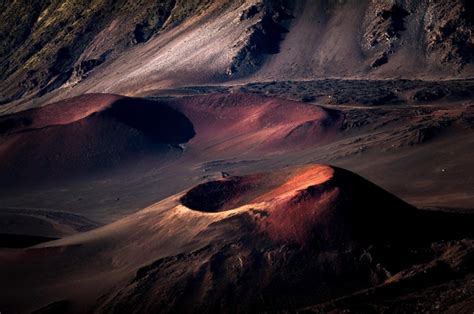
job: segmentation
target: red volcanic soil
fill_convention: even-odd
[[[41,308],[54,308],[60,305],[61,312],[134,313],[150,313],[251,312],[293,310],[382,285],[393,287],[392,293],[404,293],[400,285],[416,276],[409,269],[427,269],[445,250],[436,241],[454,240],[472,236],[473,215],[420,211],[362,178],[345,170],[322,165],[311,165],[302,167],[228,178],[204,183],[109,225],[84,233],[23,250],[0,250],[0,287],[5,293],[0,296],[0,303],[5,309],[16,312],[26,312]],[[432,280],[443,281],[447,272],[460,279],[470,269],[460,265],[468,265],[466,247],[460,244],[455,258],[443,261],[443,272],[432,276]],[[32,297],[25,302],[25,292]]]
[[[270,152],[279,152],[303,148],[324,143],[335,138],[342,124],[343,117],[338,112],[313,105],[292,101],[249,94],[236,94],[217,94],[201,96],[187,97],[171,101],[170,105],[182,112],[193,122],[197,135],[190,143],[190,148],[206,149],[213,154],[223,155]]]
[[[344,118],[336,111],[325,109],[314,105],[273,98],[235,93],[178,98],[170,100],[155,101],[104,94],[93,94],[76,97],[42,107],[0,117],[0,178],[9,185],[26,185],[32,182],[37,184],[50,179],[71,179],[78,174],[89,175],[121,167],[147,158],[157,164],[172,160],[184,150],[176,144],[187,143],[186,148],[191,152],[189,162],[197,163],[196,158],[204,160],[239,156],[257,158],[263,153],[280,153],[302,149],[326,143],[338,136]]]
[[[38,238],[5,237],[5,248],[0,248],[0,312],[29,312],[39,309],[63,312],[129,313],[246,312],[293,310],[384,286],[396,296],[403,296],[414,280],[422,287],[439,283],[451,284],[451,278],[459,278],[460,286],[465,288],[466,274],[472,274],[472,244],[463,245],[463,238],[472,238],[473,215],[419,210],[355,174],[339,168],[315,164],[234,177],[219,171],[219,179],[200,184],[108,225],[101,227],[71,216],[61,218],[65,226],[53,234],[54,227],[44,226],[50,238],[73,234],[62,239],[22,249],[11,249],[47,240]],[[339,136],[343,117],[338,112],[311,105],[255,95],[231,94],[188,97],[157,101],[102,95],[89,95],[0,118],[0,173],[2,182],[24,183],[26,179],[54,178],[98,171],[137,162],[144,156],[154,156],[154,161],[166,161],[182,153],[183,158],[167,170],[177,177],[159,183],[170,184],[200,170],[199,165],[232,157],[260,158],[323,144]],[[151,194],[150,190],[144,189],[140,172],[136,175],[139,183],[131,193]],[[198,174],[194,182],[217,177]],[[433,271],[428,282],[423,279],[424,270]],[[447,258],[453,246],[457,250]]]
[[[2,211],[9,209],[8,218],[12,215],[10,208],[27,209],[61,210],[75,213],[98,222],[109,222],[178,192],[190,185],[202,182],[202,166],[209,162],[229,158],[261,159],[263,154],[291,152],[321,144],[338,136],[342,118],[336,111],[327,110],[317,106],[261,96],[240,94],[214,95],[168,99],[156,101],[101,94],[92,94],[69,99],[0,118],[0,198],[7,201],[1,203]],[[31,225],[25,214],[14,221],[24,220],[22,224],[16,223],[8,228],[9,232],[21,235]],[[63,236],[64,232],[46,232],[42,229],[34,235],[50,237]],[[224,209],[234,205],[226,199]],[[215,209],[210,205],[208,210],[220,210],[220,204]],[[249,201],[247,195],[240,202]],[[106,208],[95,208],[97,203]],[[215,193],[221,193],[220,187]]]
[[[197,250],[172,257],[162,258],[138,270],[134,280],[116,293],[110,295],[107,302],[100,307],[100,311],[111,312],[124,309],[139,312],[244,312],[290,309],[310,303],[316,303],[382,283],[399,270],[429,258],[430,253],[418,255],[408,253],[416,247],[428,248],[436,239],[453,239],[472,234],[469,226],[473,221],[472,215],[458,215],[420,211],[360,177],[347,171],[322,165],[313,165],[304,167],[241,177],[232,177],[199,185],[191,189],[180,198],[181,204],[194,211],[188,219],[200,212],[203,219],[208,219],[213,222],[198,233],[194,241],[208,239],[207,245]],[[179,209],[180,215],[187,216],[186,211]],[[210,241],[216,231],[219,236]]]
[[[165,159],[180,152],[180,149],[172,146],[187,141],[195,135],[191,122],[182,114],[162,104],[156,102],[113,95],[91,94],[73,98],[38,108],[0,117],[0,176],[4,184],[11,184],[17,181],[24,184],[31,180],[50,178],[64,178],[74,174],[92,173],[130,161],[135,161],[139,158],[152,153]]]
[[[275,241],[283,243],[297,243],[307,245],[315,241],[321,246],[329,248],[345,245],[353,240],[394,242],[404,241],[413,243],[436,237],[442,238],[444,234],[443,221],[436,218],[442,216],[449,220],[447,216],[420,211],[366,180],[345,170],[322,165],[312,165],[291,170],[231,178],[200,184],[188,191],[181,199],[182,204],[194,210],[205,212],[222,212],[247,207],[258,209],[258,228]],[[429,228],[428,221],[439,223],[437,227]],[[419,234],[418,230],[423,224],[423,234]],[[402,225],[404,232],[398,233]]]
[[[125,97],[121,96],[108,94],[87,94],[44,106],[40,108],[23,111],[19,113],[10,115],[2,118],[0,122],[0,134],[9,134],[29,130],[38,129],[51,126],[69,124],[82,119],[95,113],[103,110],[108,107],[116,101]]]

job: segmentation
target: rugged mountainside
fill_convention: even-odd
[[[107,0],[73,1],[28,1],[2,2],[0,45],[1,103],[8,103],[18,99],[47,94],[61,87],[61,94],[52,97],[60,98],[77,95],[88,91],[136,94],[152,91],[163,87],[213,83],[237,80],[252,81],[294,79],[311,79],[330,76],[343,77],[409,78],[470,77],[473,73],[473,6],[470,1],[456,0],[430,1],[409,0],[385,1],[322,1],[250,0],[230,1],[187,0],[175,1],[111,1]]]
[[[282,73],[294,79],[331,76],[344,77],[350,76],[387,78],[400,77],[413,77],[430,78],[472,75],[472,67],[466,71],[466,65],[472,62],[473,32],[472,5],[467,1],[349,1],[298,1],[293,12],[294,18],[279,53],[271,57],[267,65],[263,67],[259,76],[268,79],[277,79],[282,77]]]
[[[105,61],[118,55],[134,45],[148,41],[154,34],[177,25],[189,16],[195,14],[209,7],[210,0],[185,0],[177,1],[173,0],[153,1],[148,0],[136,1],[122,0],[118,1],[102,0],[92,0],[84,1],[42,0],[40,1],[7,1],[1,4],[1,18],[3,22],[0,26],[0,72],[3,90],[3,102],[21,97],[30,91],[36,91],[42,95],[66,83],[73,84],[85,78],[91,70]]]

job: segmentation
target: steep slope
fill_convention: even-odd
[[[192,122],[198,135],[189,142],[188,148],[203,158],[210,156],[222,158],[230,158],[237,155],[243,157],[255,158],[261,154],[277,154],[324,144],[336,138],[342,126],[342,116],[339,112],[312,105],[275,98],[246,94],[235,93],[231,94],[218,94],[178,98],[167,102],[171,106],[186,115]]]
[[[424,257],[407,254],[413,247],[425,246],[433,240],[463,236],[470,233],[468,221],[462,223],[453,215],[418,211],[364,180],[343,170],[322,166],[311,166],[294,171],[288,176],[277,173],[234,178],[206,183],[190,190],[180,200],[184,206],[202,212],[237,212],[219,224],[214,223],[213,228],[220,228],[222,224],[232,224],[239,232],[237,239],[230,243],[211,245],[202,249],[170,258],[164,258],[138,270],[135,279],[117,294],[99,311],[113,312],[124,309],[136,312],[148,311],[197,313],[204,311],[236,313],[288,309],[310,301],[318,302],[390,280],[391,274],[415,262],[422,262]],[[425,224],[424,234],[419,234],[417,225]],[[370,246],[369,253],[363,250]],[[472,222],[472,216],[465,217]],[[440,229],[441,226],[453,226]]]
[[[279,53],[270,57],[268,61],[256,75],[254,80],[277,80],[337,77],[410,78],[429,78],[473,76],[473,8],[469,1],[446,1],[431,2],[411,0],[409,1],[297,1],[289,31],[281,45]]]
[[[182,150],[177,145],[187,141],[194,136],[193,124],[182,114],[166,106],[155,102],[112,95],[98,94],[91,94],[6,116],[0,117],[0,172],[1,184],[10,187],[19,184],[24,187],[34,182],[40,184],[48,179],[63,179],[78,175],[86,176],[132,162],[137,164],[143,158],[153,154],[155,161],[165,162],[176,158]]]
[[[2,277],[0,303],[5,310],[19,312],[29,311],[45,306],[63,312],[191,312],[245,312],[295,309],[396,280],[398,273],[416,264],[430,263],[446,251],[432,245],[433,241],[472,237],[472,215],[452,214],[420,211],[358,176],[344,170],[322,165],[300,167],[211,181],[164,200],[138,213],[99,229],[24,250],[0,250],[0,273]],[[26,281],[29,298],[24,299]],[[420,223],[424,226],[423,233],[418,232]],[[461,276],[464,272],[453,270]]]
[[[147,41],[154,35],[163,30],[177,25],[188,17],[198,13],[209,6],[210,1],[167,0],[163,1],[130,1],[126,0],[114,1],[107,0],[69,1],[54,0],[49,2],[41,0],[33,3],[26,1],[8,1],[1,4],[0,55],[1,102],[8,102],[32,93],[42,95],[65,84],[73,85],[87,77],[92,70],[103,63],[112,59],[136,45]]]
[[[13,33],[4,32],[2,67],[2,103],[10,103],[22,97],[24,101],[42,103],[90,92],[104,92],[137,95],[168,87],[248,81],[297,80],[332,77],[371,78],[416,78],[427,79],[473,77],[473,8],[468,0],[429,2],[416,0],[404,1],[291,1],[275,0],[217,1],[147,1],[135,4],[124,0],[117,3],[96,0],[86,6],[81,2],[68,2],[60,7],[59,2],[31,8],[20,4],[5,5],[5,29],[13,26]],[[17,27],[12,20],[16,11],[24,12],[30,9],[37,13],[24,16],[26,20]],[[33,100],[34,96],[45,95],[45,99]],[[58,92],[49,93],[61,87]]]

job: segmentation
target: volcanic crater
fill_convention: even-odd
[[[198,185],[179,196],[153,206],[141,219],[149,221],[152,216],[162,212],[161,223],[167,226],[162,232],[169,233],[169,224],[179,224],[182,231],[176,233],[176,242],[193,235],[184,253],[159,259],[138,269],[133,280],[109,295],[98,311],[110,313],[122,309],[140,312],[225,312],[232,305],[236,312],[270,311],[276,308],[295,309],[306,306],[316,298],[320,302],[367,288],[391,286],[395,289],[411,279],[392,275],[420,264],[426,265],[441,257],[432,244],[441,239],[458,240],[472,235],[473,215],[423,211],[413,207],[355,174],[339,168],[316,164],[212,181]],[[452,272],[464,272],[456,267],[458,262],[465,264],[468,253],[461,249],[455,260],[447,260],[445,268]],[[176,201],[175,207],[164,211],[161,206]],[[250,291],[261,291],[261,296],[253,295]],[[420,234],[419,227],[422,223],[424,234]],[[191,243],[199,245],[190,250]],[[288,294],[288,286],[294,292]],[[182,204],[189,210],[182,210]],[[153,236],[165,236],[160,233]]]
[[[3,183],[13,184],[17,181],[21,184],[49,179],[61,179],[70,178],[80,174],[93,174],[132,162],[138,162],[140,159],[151,155],[157,160],[165,161],[180,153],[181,149],[177,145],[188,141],[195,135],[193,124],[181,113],[163,104],[149,100],[102,94],[91,94],[5,116],[0,117],[0,177]]]

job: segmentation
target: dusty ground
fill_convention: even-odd
[[[369,293],[387,290],[403,295],[403,286],[430,288],[432,281],[410,284],[429,275],[434,283],[446,283],[448,278],[458,278],[465,287],[469,284],[469,275],[472,271],[472,243],[461,238],[472,237],[472,214],[420,211],[353,173],[323,165],[313,164],[245,175],[214,179],[166,199],[104,227],[26,249],[0,249],[0,267],[6,288],[0,299],[5,311],[26,312],[39,308],[63,312],[177,312],[196,312],[207,311],[231,312],[235,309],[240,312],[292,310],[331,300],[349,294]],[[448,305],[465,305],[473,294],[467,291]],[[25,284],[30,298],[24,298]],[[424,224],[423,233],[419,232],[419,224]],[[407,309],[418,309],[407,304]]]
[[[470,307],[472,236],[469,232],[474,205],[471,188],[474,178],[472,159],[474,105],[472,101],[470,80],[441,82],[324,80],[316,81],[267,83],[231,86],[177,88],[150,95],[144,100],[104,95],[92,95],[2,117],[2,145],[22,137],[22,150],[4,150],[1,156],[8,163],[23,161],[20,168],[6,167],[1,176],[9,179],[0,192],[1,242],[0,253],[6,292],[0,302],[7,311],[26,312],[43,307],[62,312],[110,311],[120,308],[173,311],[190,302],[204,309],[217,309],[211,295],[221,295],[230,304],[237,302],[223,292],[228,285],[240,287],[243,308],[320,312],[349,309],[422,311],[439,309],[454,311]],[[262,280],[267,302],[258,302],[246,294],[246,285],[255,286],[256,278],[249,269],[258,269],[258,276],[283,279],[274,274],[293,274],[292,287],[308,291],[306,278],[332,275],[330,282],[353,280],[346,290],[310,285],[320,297],[284,292],[278,282]],[[368,220],[385,227],[375,235],[359,238],[350,234],[361,222],[348,223],[346,231],[330,222],[341,214],[320,215],[314,208],[327,208],[329,214],[347,200],[348,208],[382,210],[381,214],[363,213]],[[399,197],[402,201],[377,188],[363,188],[365,184],[349,177],[328,185],[333,170],[310,166],[321,163],[334,165],[353,171]],[[317,243],[341,243],[334,231],[356,244],[356,249],[348,251],[336,247],[322,253],[313,247],[304,255],[300,249],[315,239]],[[400,225],[406,231],[411,224],[414,231],[407,242],[393,252],[385,246],[373,248],[375,238],[400,239],[406,236],[388,227]],[[304,277],[299,270],[305,262],[316,265],[332,264],[354,269],[359,277],[355,279],[336,269],[307,269]],[[429,210],[420,223],[418,216],[396,223],[403,215],[396,210],[418,211],[410,205]],[[267,234],[262,242],[244,240],[250,229]],[[164,307],[156,302],[168,299],[178,294],[182,301]],[[249,211],[255,215],[251,224],[243,217],[232,215]],[[337,190],[362,189],[340,199]],[[192,133],[178,127],[184,120],[192,124]],[[274,303],[282,294],[292,299],[291,303]],[[113,143],[134,143],[134,149],[124,149]],[[177,153],[163,155],[157,148],[163,146]],[[46,167],[33,171],[36,160],[43,160]],[[23,294],[27,280],[31,297],[26,301]],[[275,253],[284,252],[281,259],[265,259]],[[125,157],[103,165],[118,153]],[[363,204],[373,197],[378,201],[368,207]],[[164,271],[175,280],[162,281]],[[446,215],[441,226],[437,215]],[[460,293],[446,294],[448,287]],[[22,173],[22,180],[15,179],[15,173]],[[315,236],[312,230],[327,230]],[[261,247],[264,253],[255,253],[255,247]],[[355,258],[362,262],[354,264],[347,262]],[[424,279],[424,272],[430,274],[430,282]],[[182,284],[200,288],[182,289]],[[219,260],[224,268],[214,268]],[[167,129],[180,133],[171,136]],[[212,281],[219,289],[209,288]],[[286,220],[290,212],[294,220]],[[423,242],[412,247],[417,239]]]
[[[79,180],[46,181],[33,187],[9,185],[2,190],[1,205],[5,208],[16,208],[69,211],[102,223],[114,220],[206,179],[220,176],[222,172],[242,173],[312,162],[331,163],[356,172],[415,205],[425,207],[448,207],[469,209],[473,207],[473,196],[469,188],[474,179],[470,150],[473,141],[472,116],[471,81],[451,81],[435,83],[415,81],[336,81],[266,83],[235,87],[202,88],[190,88],[168,91],[173,97],[148,97],[175,107],[196,119],[197,137],[185,145],[186,155],[170,164],[163,164],[156,155],[148,155],[139,162],[122,164],[106,173],[90,171],[84,173],[89,183],[85,185]],[[261,129],[261,122],[246,126],[247,110],[253,110],[260,115],[266,109],[283,122],[290,103],[283,105],[242,105],[237,102],[248,102],[245,97],[235,95],[232,112],[219,114],[222,96],[189,98],[190,94],[205,94],[211,92],[228,92],[234,90],[307,101],[299,106],[304,109],[298,118],[281,130],[294,128],[310,117],[312,111],[319,115],[316,104],[329,109],[335,124],[332,131],[319,129],[299,127],[299,144],[293,139],[256,145],[278,129]],[[395,90],[399,91],[395,98],[381,104],[374,103],[373,99],[384,99]],[[433,98],[414,99],[414,95],[431,95],[432,90],[444,92]],[[209,142],[210,136],[215,138],[215,143],[202,144],[203,139]],[[188,108],[202,108],[193,114]],[[279,153],[277,146],[286,147]],[[318,138],[314,142],[307,138]],[[278,111],[284,116],[278,118]],[[221,133],[224,137],[217,141]],[[28,162],[22,167],[27,169]]]

